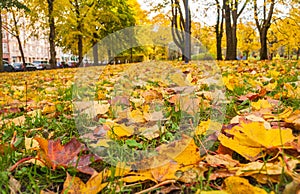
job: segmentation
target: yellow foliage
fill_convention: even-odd
[[[267,192],[263,189],[256,187],[252,186],[248,181],[249,180],[239,177],[229,177],[225,179],[226,191],[230,194],[267,194]]]

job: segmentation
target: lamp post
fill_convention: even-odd
[[[191,54],[190,53],[190,33],[189,31],[190,27],[189,6],[188,0],[185,0],[185,12],[186,14],[185,18],[186,16],[185,31],[185,50],[184,48],[185,52],[185,63],[189,63]]]

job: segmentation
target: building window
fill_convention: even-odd
[[[8,44],[6,43],[2,43],[3,47],[3,53],[8,53]]]
[[[2,34],[3,39],[7,39],[7,34],[4,30]]]

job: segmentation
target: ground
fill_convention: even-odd
[[[15,192],[24,193],[83,193],[114,192],[133,193],[162,192],[214,193],[216,189],[223,193],[292,193],[299,190],[299,166],[300,134],[300,65],[298,61],[275,61],[252,61],[192,62],[188,65],[177,62],[158,62],[117,65],[111,65],[103,67],[71,68],[30,72],[0,73],[0,112],[1,116],[0,175],[1,189],[3,193]]]

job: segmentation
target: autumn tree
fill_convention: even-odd
[[[3,47],[2,43],[3,41],[2,32],[3,28],[2,19],[2,15],[3,11],[8,9],[14,7],[22,9],[29,10],[25,5],[17,0],[1,0],[0,3],[0,44],[0,72],[4,70],[3,61]]]
[[[9,19],[5,20],[7,21],[3,23],[3,29],[7,31],[10,34],[17,39],[17,41],[23,64],[25,64],[25,58],[24,54],[22,40],[24,43],[26,39],[30,37],[30,34],[27,35],[27,38],[25,32],[22,38],[21,36],[21,32],[26,30],[28,23],[26,23],[25,18],[26,18],[25,11],[21,9],[13,7],[9,7],[11,8],[7,8],[7,14],[11,15],[10,16]]]
[[[237,48],[245,55],[246,59],[248,59],[250,51],[254,51],[258,49],[259,48],[259,44],[257,35],[255,29],[255,24],[254,24],[251,22],[244,23],[240,22],[237,26],[237,35],[238,43]]]
[[[224,18],[223,9],[220,3],[222,3],[218,0],[215,0],[217,13],[216,26],[215,24],[216,41],[217,56],[217,60],[221,60],[223,59],[222,54],[222,41],[224,29]]]
[[[236,60],[237,52],[237,35],[236,37],[237,29],[237,25],[238,19],[246,7],[247,3],[248,5],[249,0],[244,1],[243,3],[239,0],[223,0],[224,14],[225,25],[226,33],[226,60]]]
[[[58,24],[58,30],[60,42],[59,43],[64,49],[64,51],[70,51],[74,54],[78,55],[79,63],[81,63],[83,59],[83,56],[92,46],[95,50],[94,59],[94,63],[98,64],[97,60],[98,61],[96,53],[98,53],[97,48],[97,42],[106,36],[114,32],[130,26],[134,25],[134,18],[132,12],[129,7],[126,1],[124,0],[119,1],[115,0],[105,1],[92,1],[94,2],[83,0],[70,0],[68,4],[66,5],[64,15],[65,19]]]
[[[268,37],[269,51],[270,55],[277,53],[280,48],[284,53],[280,53],[286,55],[288,59],[291,59],[291,55],[294,50],[297,55],[299,52],[300,42],[300,38],[298,35],[300,32],[300,28],[299,24],[291,14],[290,17],[288,17],[281,19],[276,20],[271,26],[269,31],[268,32]],[[294,12],[294,10],[291,11]]]

